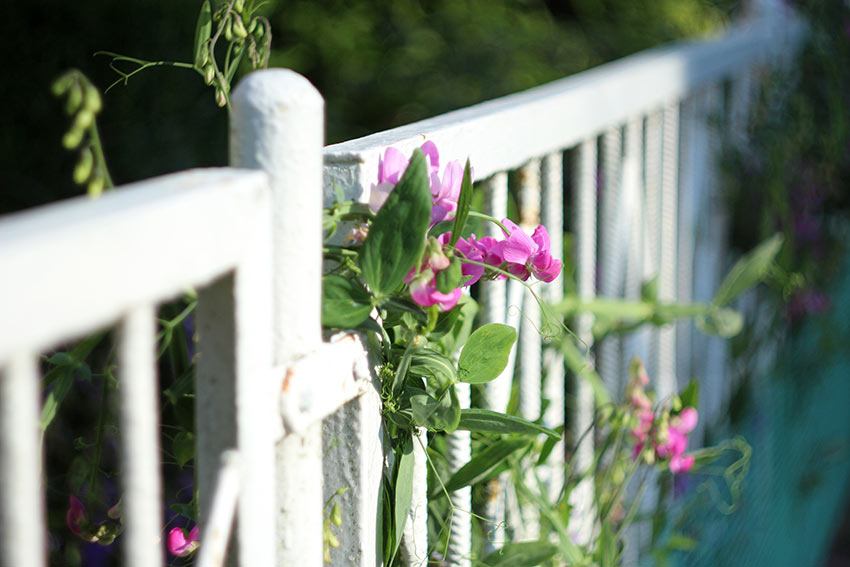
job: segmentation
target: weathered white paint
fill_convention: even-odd
[[[45,511],[42,481],[42,461],[40,435],[38,424],[41,408],[40,378],[37,355],[29,352],[19,352],[6,359],[6,365],[0,374],[0,562],[7,566],[29,565],[36,567],[43,567],[46,563]]]
[[[156,567],[164,564],[164,548],[160,536],[162,532],[162,496],[159,438],[159,386],[156,374],[156,313],[153,305],[148,304],[131,309],[120,323],[119,363],[120,424],[122,454],[122,513],[126,530],[123,536],[124,563],[131,567]]]
[[[303,434],[310,426],[335,412],[346,403],[364,393],[371,385],[371,374],[362,337],[354,333],[340,333],[286,367],[275,371],[283,375],[280,397],[280,413],[286,433]],[[322,376],[325,386],[320,391],[316,386],[316,376]]]
[[[272,314],[273,363],[282,367],[316,348],[320,344],[321,276],[322,153],[324,130],[324,101],[316,89],[303,77],[291,71],[277,69],[257,72],[245,78],[234,92],[230,142],[230,163],[239,166],[261,169],[268,174],[272,193],[272,301],[266,307]],[[300,436],[288,436],[278,443],[276,461],[276,490],[267,490],[262,497],[258,486],[254,497],[267,506],[271,492],[277,494],[277,528],[273,518],[262,531],[277,541],[277,564],[322,567],[322,537],[321,428],[317,423]],[[255,491],[254,480],[264,487],[270,482],[251,470],[251,479],[246,478],[245,491]],[[276,404],[273,388],[281,388],[267,376],[269,384],[258,388]],[[268,564],[270,559],[244,562],[244,564]],[[242,532],[244,514],[240,513],[240,535],[247,536],[248,532]],[[262,472],[274,477],[275,465],[268,470],[263,467]],[[253,438],[244,440],[258,445],[263,442]],[[245,507],[253,499],[243,494]],[[245,458],[252,468],[254,458]],[[260,432],[260,438],[268,436],[270,432]],[[243,439],[240,431],[240,452]],[[316,377],[318,387],[322,377]]]
[[[251,230],[254,211],[266,184],[263,174],[242,171],[211,169],[184,172],[122,187],[120,191],[109,192],[94,202],[83,196],[0,219],[0,335],[0,366],[11,353],[22,349],[39,352],[59,342],[97,330],[115,321],[119,315],[135,305],[174,298],[190,285],[203,285],[230,270],[243,252],[241,235]],[[56,284],[61,273],[61,285]]]
[[[413,459],[412,496],[410,506],[404,528],[399,553],[404,565],[408,567],[426,567],[428,563],[428,493],[427,486],[428,466],[426,453],[427,447],[427,430],[421,426],[414,431],[413,446]]]
[[[644,180],[645,218],[643,236],[643,280],[647,282],[659,277],[660,255],[660,211],[662,139],[662,111],[656,110],[647,115],[645,127]],[[657,376],[658,370],[659,340],[660,336],[658,328],[649,328],[642,331],[647,337],[647,351],[645,363],[648,374],[653,377]]]
[[[227,547],[234,521],[239,494],[242,463],[241,465],[238,452],[234,450],[226,450],[221,455],[221,463],[214,486],[212,503],[204,531],[201,535],[199,541],[203,542],[198,551],[198,567],[220,567],[224,564]]]

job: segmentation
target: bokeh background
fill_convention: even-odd
[[[841,0],[802,0],[792,5],[809,19],[812,38],[786,72],[766,76],[750,129],[752,141],[748,148],[726,148],[723,154],[724,187],[735,214],[732,246],[743,251],[779,229],[788,240],[770,287],[762,291],[768,322],[751,322],[733,345],[740,382],[726,427],[716,437],[743,432],[754,446],[753,466],[739,513],[683,517],[678,528],[704,544],[690,552],[654,556],[652,565],[776,565],[824,567],[850,566],[850,524],[844,519],[850,484],[850,391],[850,327],[850,271],[845,269],[850,161],[850,20],[847,3]],[[716,34],[743,11],[739,0],[270,0],[264,8],[274,31],[271,65],[292,68],[308,77],[326,97],[328,143],[342,141],[541,84],[661,43]],[[106,50],[150,60],[190,61],[198,0],[87,0],[14,0],[5,3],[0,23],[4,65],[0,96],[4,109],[0,133],[0,215],[83,193],[70,179],[77,155],[62,148],[61,138],[68,126],[62,103],[49,92],[52,81],[68,68],[79,68],[102,90],[117,79],[106,57],[94,57],[94,51]],[[192,167],[219,166],[227,164],[227,113],[215,105],[212,92],[193,71],[158,66],[105,93],[99,125],[113,179],[118,185]],[[54,469],[72,476],[76,437],[89,428],[100,388],[79,381],[47,443]],[[117,554],[58,535],[51,540],[54,565],[115,565]],[[62,533],[67,494],[59,481],[50,497],[52,530]],[[764,371],[755,362],[758,353],[780,339],[782,354],[775,368]],[[191,484],[191,474],[173,473],[176,486]]]

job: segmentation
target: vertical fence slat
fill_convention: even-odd
[[[622,293],[624,258],[623,250],[624,238],[620,206],[622,189],[621,179],[622,171],[622,131],[619,126],[605,132],[602,137],[602,169],[598,224],[599,236],[599,268],[598,291],[600,295],[608,297],[620,297]],[[597,347],[597,362],[599,374],[608,389],[617,400],[621,389],[622,375],[620,365],[621,339],[617,336],[609,336],[602,340]]]
[[[704,175],[704,166],[703,155],[705,151],[702,125],[702,97],[700,93],[695,93],[682,102],[680,108],[679,177],[676,265],[676,300],[681,303],[689,303],[693,300],[694,262],[694,255],[696,232],[696,196]],[[675,322],[676,334],[676,377],[681,384],[685,384],[692,378],[692,362],[691,358],[694,327],[692,320],[686,319]]]
[[[541,222],[548,230],[551,242],[550,253],[556,259],[563,260],[564,206],[563,153],[555,153],[543,157],[541,164]],[[565,424],[565,370],[563,357],[553,349],[547,349],[544,353],[543,365],[544,373],[543,396],[550,401],[543,415],[543,425],[554,428]],[[551,501],[555,500],[563,487],[564,481],[565,447],[563,438],[552,452],[549,458],[550,465],[543,470]],[[555,305],[563,298],[564,277],[562,273],[544,288],[544,299]]]
[[[503,484],[506,477],[503,475],[488,485],[489,493],[481,514],[485,519],[484,529],[487,536],[483,538],[483,553],[488,554],[500,547],[505,538],[504,522],[506,511],[506,504]],[[481,293],[480,298],[482,324],[495,323],[505,324],[507,320],[507,282],[502,280],[495,280],[479,285]],[[508,175],[501,171],[483,182],[484,201],[483,212],[499,220],[507,217],[508,185]],[[489,408],[498,411],[505,411],[510,396],[512,377],[512,366],[509,360],[507,368],[500,376],[485,385],[486,402]],[[501,234],[497,226],[487,223],[485,227],[485,235],[500,238]]]
[[[643,225],[643,277],[645,281],[659,277],[660,233],[660,198],[662,147],[662,113],[657,110],[647,115],[645,130],[644,171],[644,203],[645,221]],[[653,327],[643,331],[647,335],[648,349],[645,361],[647,371],[650,376],[657,376],[658,368],[659,330]]]
[[[596,139],[588,139],[577,147],[573,169],[574,181],[574,233],[576,237],[576,270],[577,292],[582,301],[592,300],[596,294],[596,275],[597,187],[596,180],[597,158]],[[571,536],[578,542],[584,544],[589,543],[593,526],[593,481],[585,477],[570,493],[569,503],[572,508],[569,524]],[[577,440],[582,433],[592,425],[594,418],[594,400],[591,386],[579,377],[574,376],[574,400],[569,427],[572,439]],[[587,436],[580,446],[570,456],[573,471],[581,472],[589,469],[593,461],[594,449],[591,436]],[[576,323],[576,334],[588,346],[592,345],[592,314],[580,314]],[[593,364],[592,353],[588,352],[588,363]]]
[[[291,71],[276,69],[248,75],[234,94],[230,151],[232,165],[265,170],[269,175],[272,192],[273,225],[272,246],[272,336],[273,364],[284,367],[295,358],[313,350],[321,341],[320,315],[322,262],[321,235],[324,116],[324,101],[316,89],[303,77]],[[262,463],[261,471],[249,471],[240,508],[239,532],[241,541],[260,539],[245,527],[249,523],[262,534],[271,533],[272,540],[277,539],[277,564],[322,567],[322,535],[322,443],[321,424],[315,424],[302,435],[288,435],[277,444],[275,463]],[[260,415],[237,414],[240,430],[239,444],[249,444],[259,455],[271,432],[254,429],[261,424],[272,425],[265,414],[267,400],[260,399],[257,392],[276,400],[265,384],[240,384],[236,386],[256,404]],[[270,481],[259,476],[266,464],[273,478],[276,470],[277,520],[264,518],[273,504],[268,492],[260,494]],[[264,550],[249,553],[240,546],[240,563],[258,565],[271,564]],[[248,439],[242,436],[242,419],[260,439]],[[255,506],[263,512],[259,518],[245,518],[250,506]]]
[[[658,289],[659,299],[663,301],[674,301],[676,297],[677,251],[678,179],[679,157],[679,103],[671,103],[663,109],[661,175],[659,257],[659,276]],[[676,393],[676,329],[671,325],[659,330],[658,366],[656,380],[656,390],[660,400]]]
[[[40,412],[40,377],[37,354],[21,353],[10,358],[0,377],[0,488],[0,561],[7,566],[29,565],[39,567],[45,565],[46,544],[44,499],[42,491],[42,462],[40,438],[38,425]]]
[[[404,564],[408,567],[426,567],[428,563],[428,536],[427,529],[428,503],[427,474],[428,468],[426,450],[427,452],[427,429],[420,426],[414,434],[413,443],[413,456],[414,460],[412,484],[412,496],[407,518],[403,530],[403,537],[399,551]]]
[[[492,323],[506,323],[508,317],[507,312],[507,282],[500,279],[481,285],[481,316],[483,324]],[[507,217],[508,185],[508,175],[503,172],[494,175],[482,183],[484,194],[484,213],[500,220]],[[508,370],[485,386],[487,401],[490,408],[497,411],[505,411],[510,394],[512,370],[508,364]],[[485,228],[485,235],[501,238],[501,231],[491,223],[486,223]]]
[[[467,486],[450,493],[455,512],[452,520],[447,555],[444,562],[450,567],[469,567],[471,550],[471,517],[469,513],[472,505],[471,486]],[[457,430],[446,436],[448,464],[452,475],[471,459],[470,432],[462,430]],[[470,408],[470,387],[468,383],[457,382],[455,388],[461,408]]]
[[[122,457],[122,471],[124,520],[127,527],[123,547],[126,566],[155,567],[163,564],[164,548],[161,542],[162,524],[162,494],[159,443],[158,381],[155,368],[156,353],[155,346],[155,308],[151,305],[143,305],[129,312],[120,324],[119,356]]]
[[[519,362],[516,369],[516,378],[519,384],[518,414],[522,417],[532,421],[540,418],[542,389],[541,377],[542,361],[541,357],[542,341],[540,333],[541,317],[539,305],[529,290],[523,288],[517,349]],[[518,186],[517,190],[520,228],[528,233],[533,232],[540,222],[541,185],[540,180],[540,161],[535,159],[530,161],[517,172]],[[527,502],[521,509],[521,525],[514,536],[523,539],[536,539],[539,535],[539,511]],[[524,481],[533,491],[537,490],[533,472]]]

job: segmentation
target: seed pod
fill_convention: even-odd
[[[241,17],[233,17],[233,34],[237,37],[242,39],[246,38],[248,34]]]
[[[233,33],[232,18],[228,18],[225,25],[224,32],[225,38],[228,42],[233,40]]]
[[[84,105],[85,109],[93,113],[99,112],[102,108],[102,100],[98,90],[91,86],[86,87]]]
[[[241,14],[244,8],[244,0],[236,0],[233,8],[236,12]]]
[[[74,120],[72,128],[78,128],[82,130],[88,129],[92,124],[94,120],[94,113],[89,110],[84,108],[78,112]]]
[[[62,142],[63,146],[67,149],[73,149],[79,146],[85,133],[85,129],[73,127],[63,137]]]
[[[258,20],[259,19],[256,18],[252,19],[249,25],[247,30],[249,34],[254,34],[256,29],[258,25]]]
[[[74,82],[67,91],[66,110],[67,115],[73,115],[80,107],[83,102],[83,91],[81,86],[76,82]]]
[[[76,184],[83,184],[88,180],[92,172],[93,162],[93,154],[90,147],[86,147],[80,154],[80,158],[73,172],[73,179]]]
[[[338,548],[340,545],[340,543],[336,536],[332,532],[328,532],[327,536],[328,542],[329,545],[334,548]]]
[[[60,96],[66,92],[71,86],[74,82],[73,77],[70,73],[65,73],[54,81],[51,86],[52,93],[56,96]]]
[[[341,509],[338,503],[334,503],[330,516],[330,519],[333,524],[338,527],[342,526],[342,518]]]
[[[208,45],[206,42],[202,48],[201,48],[195,61],[195,66],[200,69],[204,68],[209,62],[209,52]]]
[[[95,198],[99,197],[103,190],[104,186],[104,178],[100,175],[95,175],[89,183],[87,192],[90,197]]]
[[[218,85],[216,88],[215,96],[216,102],[219,107],[224,107],[227,103],[226,97],[224,93]]]
[[[253,32],[255,36],[258,40],[263,36],[265,30],[264,29],[265,26],[260,24],[261,25],[257,25],[256,30]]]
[[[206,85],[212,85],[215,77],[215,70],[212,64],[208,64],[204,69],[203,73],[204,75],[204,81]]]

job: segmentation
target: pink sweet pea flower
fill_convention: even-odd
[[[668,429],[668,437],[667,442],[656,446],[656,454],[662,458],[670,458],[670,469],[672,473],[685,472],[693,466],[694,462],[693,457],[684,455],[688,442],[688,435],[696,426],[698,419],[698,414],[696,409],[692,407],[686,407],[676,416],[672,417]]]
[[[502,246],[502,255],[505,261],[508,262],[507,271],[525,280],[533,273],[537,279],[548,282],[552,281],[560,274],[562,267],[561,262],[550,255],[550,240],[547,230],[541,225],[536,228],[532,236],[527,235],[519,226],[506,218],[501,221],[510,231]]]
[[[428,307],[434,305],[438,305],[442,311],[448,311],[454,308],[462,295],[462,288],[457,288],[448,293],[443,293],[436,289],[435,279],[433,277],[429,280],[425,281],[421,279],[414,280],[410,287],[411,297],[419,306]]]
[[[381,208],[392,190],[399,181],[409,162],[400,151],[392,146],[386,149],[383,157],[379,157],[378,178],[378,183],[372,185],[370,195],[369,208],[375,213]]]
[[[191,529],[187,537],[183,529],[176,527],[170,530],[167,537],[167,547],[170,554],[179,557],[185,557],[196,551],[199,546],[199,528],[196,526]]]
[[[444,220],[451,220],[456,212],[464,170],[461,162],[456,160],[448,163],[442,177],[439,174],[439,153],[435,143],[427,140],[421,147],[428,165],[428,174],[430,189],[432,196],[431,227]],[[409,163],[401,151],[393,147],[389,147],[379,159],[378,178],[378,183],[371,186],[369,206],[373,213],[378,212],[385,202],[389,194],[400,180]]]
[[[461,259],[466,259],[478,262],[484,262],[481,252],[474,246],[474,235],[472,235],[470,242],[461,237],[456,244],[455,247],[457,254]],[[484,267],[466,262],[462,262],[462,274],[471,278],[462,285],[465,286],[470,286],[478,281],[482,276],[484,272]],[[443,245],[447,244],[451,236],[451,231],[440,235],[436,240]]]

